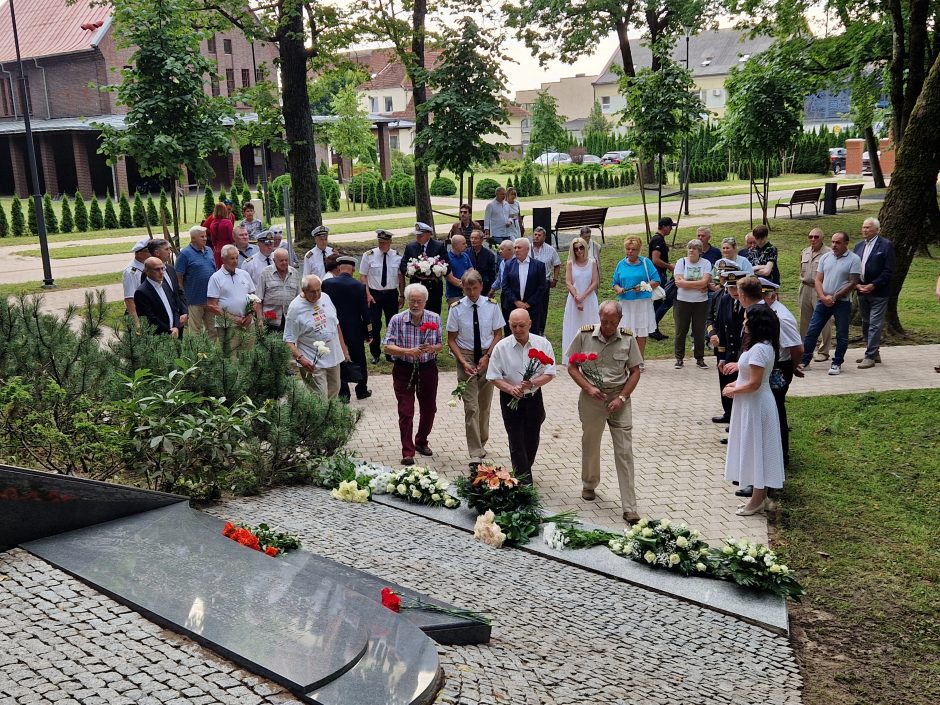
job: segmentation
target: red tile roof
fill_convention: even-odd
[[[383,116],[400,119],[414,121],[416,120],[416,114],[414,104],[413,97],[410,97],[404,110],[390,113],[381,113]],[[511,119],[514,117],[523,118],[528,117],[530,113],[518,106],[508,102],[504,103]]]
[[[98,41],[110,24],[110,8],[106,6],[89,7],[87,0],[82,0],[70,5],[63,0],[15,0],[16,20],[22,58],[30,58],[66,54],[94,48],[93,41]],[[4,1],[0,11],[0,62],[15,61],[15,52],[9,3]]]
[[[411,83],[405,71],[405,67],[397,58],[393,50],[374,50],[368,59],[368,63],[362,62],[370,74],[371,79],[358,86],[357,90],[361,91],[376,90],[397,87],[411,89]],[[430,70],[434,69],[442,51],[438,50],[426,50],[424,64],[426,69]]]

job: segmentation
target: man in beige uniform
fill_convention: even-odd
[[[831,250],[824,243],[823,232],[820,228],[813,228],[808,235],[809,245],[802,251],[800,261],[800,273],[799,304],[800,308],[799,327],[800,335],[804,340],[819,297],[815,289],[815,280],[820,258]],[[829,356],[832,328],[831,318],[823,329],[817,344],[813,360],[819,362],[827,360]]]
[[[604,301],[599,308],[600,323],[582,327],[566,352],[566,359],[576,353],[597,354],[596,361],[585,363],[586,370],[597,369],[602,384],[596,387],[583,373],[578,365],[568,364],[569,375],[581,389],[578,406],[582,429],[582,499],[594,501],[596,488],[600,480],[600,444],[605,425],[609,425],[613,444],[624,519],[629,523],[636,523],[640,518],[637,509],[634,485],[634,463],[632,449],[632,417],[630,397],[640,378],[640,365],[643,359],[632,333],[627,328],[618,328],[622,313],[620,304],[615,301]]]

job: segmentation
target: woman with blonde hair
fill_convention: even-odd
[[[661,282],[656,268],[652,261],[638,254],[642,247],[642,240],[636,236],[628,236],[624,242],[625,257],[619,262],[615,270],[612,281],[613,289],[621,303],[623,311],[621,326],[630,329],[637,341],[641,356],[644,352],[647,338],[657,327],[652,298],[652,290],[660,286]]]
[[[599,276],[596,262],[587,258],[587,242],[578,236],[570,244],[565,276],[568,293],[563,320],[562,350],[566,351],[582,326],[599,322],[597,291],[599,284]]]

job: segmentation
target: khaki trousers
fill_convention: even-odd
[[[227,345],[228,353],[231,357],[236,357],[243,352],[249,351],[253,348],[255,341],[255,334],[252,326],[245,328],[235,325],[233,321],[228,321],[224,325],[220,325],[215,329],[219,340],[224,350]]]
[[[335,398],[339,392],[341,382],[340,365],[338,364],[329,368],[316,368],[314,372],[310,373],[303,369],[300,370],[301,378],[314,392],[327,399]]]
[[[595,489],[600,481],[600,446],[605,426],[609,426],[614,449],[614,455],[623,511],[637,511],[637,507],[634,480],[634,462],[632,450],[632,413],[630,399],[626,402],[618,412],[608,413],[607,404],[618,396],[622,387],[618,388],[606,391],[607,401],[602,402],[592,398],[582,390],[578,403],[579,415],[582,425],[582,481],[584,489]]]
[[[478,461],[486,456],[485,447],[488,440],[490,420],[490,412],[494,386],[481,375],[476,375],[467,385],[463,395],[463,401],[465,421],[465,429],[468,451],[471,460]],[[457,364],[457,378],[459,382],[467,380],[468,376],[462,366]],[[460,350],[466,360],[473,360],[473,350]]]
[[[806,336],[818,298],[814,287],[801,283],[799,291],[799,297],[800,315],[799,322],[800,336],[805,340]],[[829,357],[832,331],[832,319],[830,318],[822,330],[816,346],[815,353]]]
[[[205,330],[209,338],[214,341],[218,339],[218,335],[214,321],[214,314],[210,311],[206,305],[188,305],[188,317],[187,328],[194,333],[198,333]]]

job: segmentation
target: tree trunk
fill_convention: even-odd
[[[303,248],[312,247],[311,229],[322,224],[321,199],[315,168],[313,131],[307,87],[307,51],[304,45],[304,28],[302,11],[299,4],[295,16],[282,18],[282,24],[288,25],[286,31],[282,32],[278,44],[279,48],[284,122],[286,139],[289,145],[288,164],[291,180],[291,190],[294,221],[294,245]]]
[[[869,156],[871,170],[875,188],[885,188],[886,186],[883,173],[880,164],[880,158],[878,154],[879,146],[879,142],[875,135],[872,126],[867,126],[864,130],[864,135]]]
[[[904,335],[904,331],[899,319],[897,307],[898,298],[914,257],[925,244],[936,239],[940,226],[936,216],[938,212],[936,182],[940,167],[940,130],[935,129],[940,119],[940,60],[935,59],[907,124],[904,138],[897,148],[895,169],[880,214],[883,235],[892,240],[896,253],[896,263],[887,317],[889,333]],[[924,223],[925,213],[929,219]]]
[[[416,136],[428,127],[429,118],[418,109],[428,100],[425,68],[425,26],[427,10],[427,0],[415,0],[413,14],[412,52],[415,70],[410,77],[413,85],[413,102],[416,114]],[[433,230],[434,222],[429,189],[428,166],[425,161],[426,146],[423,140],[417,139],[414,146],[415,156],[415,195],[416,217],[418,221],[430,225]]]

